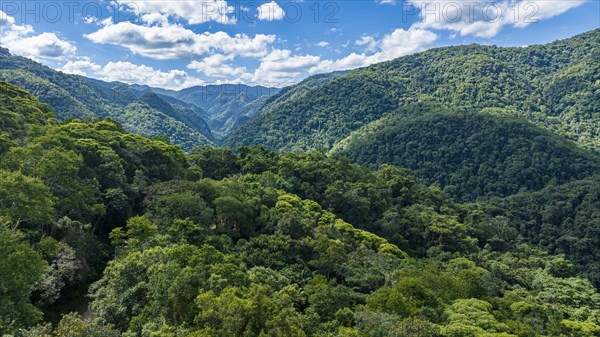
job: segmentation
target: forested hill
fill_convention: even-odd
[[[214,136],[203,118],[206,113],[200,108],[170,97],[155,95],[150,98],[147,93],[149,89],[138,90],[138,87],[116,82],[110,83],[75,75],[71,75],[56,71],[26,58],[12,55],[5,49],[0,49],[0,79],[27,89],[53,108],[59,121],[70,118],[91,119],[98,117],[110,117],[122,123],[127,130],[147,136],[168,136],[171,141],[187,150],[200,145],[214,144]]]
[[[426,183],[442,187],[448,193],[458,200],[471,201],[483,196],[508,196],[518,192],[535,191],[543,188],[549,183],[561,184],[575,179],[581,179],[600,171],[600,158],[597,153],[579,147],[571,141],[533,125],[525,120],[503,115],[498,116],[499,111],[491,109],[476,112],[468,111],[459,112],[430,105],[414,105],[402,109],[402,113],[389,115],[351,134],[332,149],[331,154],[335,156],[345,156],[358,163],[369,164],[375,167],[384,164],[391,164],[410,169]]]
[[[260,86],[251,86],[240,84],[224,84],[222,85],[211,85],[199,86],[188,88],[179,91],[165,90],[153,88],[153,91],[176,98],[199,107],[205,112],[203,115],[211,129],[214,135],[218,138],[223,138],[252,119],[263,105],[267,99],[278,92],[279,88],[271,88]]]
[[[118,122],[110,119],[57,121],[50,108],[25,91],[0,80],[0,334],[17,337],[267,337],[465,337],[595,337],[600,330],[600,295],[590,280],[600,287],[600,272],[596,265],[598,253],[598,180],[593,178],[547,188],[538,194],[521,194],[484,204],[458,204],[438,188],[421,185],[408,171],[387,165],[375,170],[316,152],[277,153],[261,147],[223,148],[201,147],[187,153],[166,142],[128,133]],[[130,104],[153,106],[155,97],[148,95]]]
[[[107,82],[75,75],[71,75],[56,71],[26,58],[11,55],[7,49],[0,48],[0,79],[27,89],[53,108],[59,121],[72,117],[81,119],[99,117],[112,117],[121,122],[130,131],[149,136],[167,136],[174,143],[188,150],[196,146],[218,143],[223,138],[252,119],[268,98],[277,93],[280,89],[238,84],[210,85],[193,87],[178,91],[155,88],[144,85],[129,85],[118,82]],[[148,92],[157,95],[151,99],[155,103],[141,108],[138,103],[147,99]]]
[[[342,76],[323,81],[300,92],[277,101],[276,106],[266,105],[251,122],[229,136],[225,143],[233,146],[261,144],[273,149],[284,150],[329,149],[351,132],[388,114],[396,113],[400,107],[416,103],[434,103],[454,107],[503,109],[502,115],[523,118],[536,125],[572,140],[588,148],[599,149],[600,145],[600,30],[595,30],[572,38],[543,45],[536,45],[523,48],[503,48],[491,46],[472,45],[440,48],[355,70]]]

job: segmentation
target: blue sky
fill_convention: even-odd
[[[3,0],[0,4],[0,44],[16,54],[31,58],[62,71],[111,81],[115,80],[173,89],[212,83],[247,83],[281,87],[295,83],[312,74],[356,68],[437,47],[472,43],[491,44],[503,46],[523,46],[562,39],[600,27],[600,2],[595,0],[431,0],[290,1],[156,0],[118,2],[110,1],[19,1]]]

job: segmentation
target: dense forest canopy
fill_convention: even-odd
[[[317,151],[277,153],[261,146],[232,148],[196,147],[186,153],[163,137],[149,138],[128,133],[121,122],[110,118],[58,120],[49,108],[26,91],[0,81],[0,333],[8,336],[67,337],[330,336],[382,337],[386,336],[461,337],[597,336],[600,332],[600,271],[598,265],[599,202],[598,179],[591,175],[596,167],[591,154],[526,123],[468,114],[418,117],[417,122],[451,123],[452,118],[473,120],[473,127],[508,128],[523,136],[509,162],[524,159],[519,151],[525,144],[554,160],[549,172],[565,170],[564,175],[538,181],[548,186],[538,192],[523,191],[507,197],[495,197],[480,203],[460,203],[437,187],[424,185],[413,172],[387,164],[372,168]],[[150,107],[159,103],[152,95],[130,104]],[[564,163],[565,156],[578,166],[570,172]],[[415,121],[397,122],[410,130]],[[335,81],[335,76],[321,78],[324,82]],[[459,140],[465,130],[458,129],[455,137]],[[546,152],[545,146],[561,150]]]
[[[598,127],[600,123],[600,28],[568,39],[547,44],[515,48],[475,45],[456,46],[434,49],[333,76],[311,78],[292,88],[293,96],[284,90],[260,110],[257,117],[243,127],[235,131],[226,139],[225,144],[232,146],[261,144],[271,149],[285,150],[329,149],[352,132],[404,107],[418,103],[432,103],[454,108],[461,107],[477,111],[487,108],[502,109],[502,115],[522,118],[540,127],[551,131],[592,149],[600,149],[600,135]]]
[[[522,119],[503,116],[503,110],[463,111],[425,104],[405,107],[396,114],[392,114],[353,133],[335,146],[330,152],[334,156],[343,156],[357,162],[376,167],[383,164],[392,164],[413,170],[424,182],[442,187],[447,193],[460,200],[473,201],[479,197],[512,195],[522,191],[538,191],[550,183],[560,184],[576,179],[581,179],[600,171],[600,158],[596,152],[584,149],[564,138],[540,128]]]

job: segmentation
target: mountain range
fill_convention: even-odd
[[[278,92],[277,88],[255,87],[243,85],[216,85],[189,88],[178,92],[140,85],[130,85],[119,82],[107,82],[76,75],[66,74],[52,69],[27,58],[11,55],[7,49],[0,48],[0,79],[26,89],[45,103],[50,104],[59,120],[64,120],[69,118],[92,119],[99,117],[110,117],[120,122],[129,131],[151,137],[168,136],[171,142],[187,150],[203,145],[217,145],[220,139],[252,118],[267,97]]]
[[[260,145],[280,151],[303,151],[315,149],[374,167],[389,164],[412,169],[422,181],[439,186],[454,197],[466,201],[488,196],[507,196],[518,192],[539,190],[551,182],[560,184],[598,171],[598,152],[600,148],[600,29],[548,44],[514,48],[472,45],[439,48],[348,72],[314,76],[271,97],[254,119],[228,136],[224,143],[230,147]]]
[[[446,106],[493,110],[493,114],[523,118],[529,122],[592,149],[600,150],[600,133],[598,129],[600,118],[599,82],[600,78],[600,30],[595,30],[572,38],[547,44],[515,48],[475,45],[456,46],[434,49],[348,72],[344,74],[320,76],[308,79],[295,87],[296,95],[287,95],[285,90],[274,98],[272,104],[264,106],[255,119],[229,136],[225,143],[232,146],[259,144],[279,150],[329,149],[351,133],[390,114],[403,113],[398,109],[417,103],[435,103]]]
[[[195,87],[177,91],[100,80],[62,73],[0,49],[0,335],[15,337],[123,337],[127,336],[296,337],[468,337],[598,337],[600,326],[600,29],[546,45],[512,48],[472,45],[440,48],[359,69],[311,76],[296,85],[280,89],[233,84]]]
[[[152,137],[167,136],[170,142],[188,151],[202,145],[235,147],[257,145],[280,151],[302,151],[314,149],[375,167],[385,164],[392,164],[413,170],[423,182],[439,186],[456,198],[466,201],[483,197],[511,195],[518,192],[539,190],[551,182],[560,184],[586,176],[599,169],[600,130],[600,30],[595,30],[571,38],[542,45],[514,48],[472,45],[439,48],[354,70],[315,75],[295,85],[281,89],[239,84],[199,86],[177,91],[115,82],[111,83],[56,71],[28,59],[12,55],[5,49],[0,50],[0,78],[26,89],[52,107],[59,119],[109,117],[118,121],[129,131]]]

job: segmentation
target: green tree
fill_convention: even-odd
[[[40,226],[49,224],[52,220],[54,201],[48,189],[41,180],[26,176],[19,172],[13,172],[0,170],[0,215],[7,217],[11,223],[11,227],[13,231],[22,223],[33,226]]]
[[[444,334],[450,337],[465,337],[469,336],[476,337],[492,336],[505,337],[510,337],[515,335],[506,333],[508,326],[498,321],[492,314],[492,305],[486,301],[470,298],[472,299],[461,299],[454,301],[450,307],[446,311],[448,325],[443,328]]]
[[[9,229],[6,218],[0,217],[0,334],[11,334],[18,329],[30,327],[42,319],[42,312],[30,302],[30,295],[36,283],[41,281],[47,266],[41,255],[32,249],[19,231]]]

